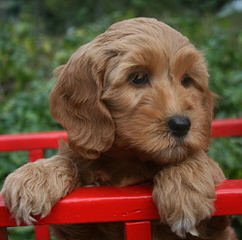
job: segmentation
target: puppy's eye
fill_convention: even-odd
[[[184,76],[181,82],[182,85],[186,88],[190,87],[193,81],[194,80],[190,77],[186,75],[187,76]]]
[[[137,87],[143,86],[147,84],[149,81],[148,74],[142,73],[134,73],[129,76],[129,80],[131,83],[133,85]]]

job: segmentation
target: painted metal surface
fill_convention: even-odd
[[[90,187],[77,189],[61,200],[54,206],[51,212],[46,218],[39,220],[36,224],[54,224],[77,223],[98,222],[121,221],[135,221],[155,219],[160,219],[152,200],[152,186],[146,185],[141,186],[123,187],[122,188],[112,187]],[[215,202],[215,206],[216,210],[214,215],[238,215],[242,214],[242,180],[227,180],[222,183],[222,185],[216,188],[216,194],[217,198]],[[0,196],[0,226],[16,226],[15,221],[11,217],[8,211],[5,207],[2,199]]]
[[[218,119],[213,121],[212,124],[212,137],[229,137],[242,136],[242,118],[239,118],[235,119]]]
[[[58,140],[61,139],[67,140],[67,133],[64,131],[56,131],[56,132],[34,133],[18,134],[0,135],[0,152],[19,151],[26,151],[34,149],[47,149],[58,148]]]
[[[34,230],[35,234],[35,240],[50,240],[50,236],[49,227],[46,225],[38,225],[40,226],[35,226]]]
[[[8,240],[8,233],[6,228],[4,227],[0,227],[0,240]]]
[[[151,240],[151,225],[149,221],[142,221],[138,222],[126,222],[125,225],[125,234],[126,240]]]

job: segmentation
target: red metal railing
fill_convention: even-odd
[[[152,190],[152,186],[133,186],[120,188],[114,187],[100,187],[80,188],[74,191],[56,204],[49,215],[35,223],[35,240],[50,240],[47,224],[85,223],[90,222],[100,222],[121,221],[125,222],[126,240],[151,240],[149,220],[160,218],[153,203],[151,194]],[[66,131],[60,131],[58,132],[40,133],[9,135],[4,135],[0,136],[0,152],[13,151],[29,151],[29,161],[34,161],[44,156],[43,150],[49,148],[58,148],[58,139],[62,138],[67,139]],[[242,180],[227,180],[220,186],[216,188],[215,215],[235,215],[242,214]],[[227,119],[225,120],[217,120],[212,123],[212,137],[242,136],[242,119]],[[0,240],[7,240],[7,234],[6,227],[16,226],[15,220],[11,218],[9,211],[5,208],[3,200],[0,195]]]

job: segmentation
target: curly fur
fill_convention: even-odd
[[[215,95],[208,89],[208,74],[203,55],[181,34],[165,24],[154,19],[144,18],[137,18],[113,24],[108,30],[77,50],[65,65],[61,66],[56,70],[57,82],[50,95],[50,105],[52,116],[68,131],[68,143],[61,142],[58,154],[52,158],[26,164],[8,176],[1,191],[7,206],[18,221],[23,220],[28,223],[34,222],[34,216],[40,214],[44,217],[48,214],[52,206],[61,198],[77,187],[93,185],[107,185],[124,186],[138,184],[150,181],[154,182],[153,198],[161,217],[161,223],[155,220],[152,224],[152,239],[161,239],[172,240],[184,238],[191,239],[235,240],[236,237],[227,217],[211,217],[214,211],[215,187],[224,180],[224,175],[218,165],[207,156],[213,112],[213,100]],[[58,239],[123,239],[123,223],[95,224],[52,226]],[[190,130],[184,138],[175,138],[167,127],[167,118],[177,115],[189,117],[191,124]],[[138,88],[130,83],[130,74],[145,72],[149,77],[149,84]],[[193,78],[190,87],[184,87],[181,82],[186,74]]]

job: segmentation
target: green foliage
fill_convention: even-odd
[[[108,4],[105,0],[93,1],[80,1],[74,0],[67,2],[55,0],[45,0],[41,9],[33,11],[41,14],[37,20],[30,11],[32,5],[39,2],[28,1],[24,6],[12,0],[9,9],[11,16],[16,16],[17,11],[19,18],[11,18],[8,22],[0,20],[0,127],[0,134],[46,131],[62,129],[50,116],[48,101],[49,93],[54,83],[52,79],[52,71],[58,66],[65,63],[72,53],[81,45],[91,40],[114,22],[132,17],[144,15],[149,16],[156,16],[187,36],[197,47],[203,51],[206,58],[210,74],[210,86],[213,92],[219,95],[215,110],[215,118],[242,117],[242,96],[241,92],[242,86],[242,73],[241,69],[242,63],[242,31],[238,24],[241,20],[241,16],[235,15],[228,17],[222,18],[210,13],[215,12],[217,1],[203,1],[197,12],[192,12],[188,9],[194,1],[177,1],[174,12],[170,6],[173,1],[160,1],[151,0],[148,9],[145,0],[122,1],[118,3],[114,0]],[[242,165],[241,161],[242,137],[238,138],[229,138],[213,139],[209,155],[219,162],[227,177],[231,179],[235,178],[242,179]],[[27,161],[27,153],[17,152],[19,153],[0,153],[0,187],[7,174]],[[28,228],[22,232],[14,229],[10,230],[13,236],[9,239],[31,239]],[[237,229],[242,229],[242,220],[234,216],[233,221]],[[185,4],[183,11],[177,15],[177,11]],[[97,4],[97,8],[92,14],[91,7]],[[209,13],[201,14],[204,10],[209,8]]]
[[[212,142],[210,149],[209,155],[214,159],[219,162],[221,167],[223,168],[224,172],[228,179],[242,179],[241,162],[242,137],[237,138],[233,137],[235,138],[227,138],[213,139]]]
[[[31,240],[29,239],[34,239],[34,235],[33,226],[24,226],[26,227],[17,228],[19,227],[8,228],[9,238],[11,240],[15,240],[26,239]]]
[[[15,25],[9,24],[5,24],[0,22],[1,29],[0,34],[0,52],[1,58],[0,79],[2,87],[1,91],[7,93],[14,90],[18,90],[22,89],[24,81],[28,81],[32,79],[34,74],[30,67],[33,64],[30,62],[31,58],[30,54],[33,54],[34,52],[32,39],[28,37],[28,31],[26,34],[26,24],[21,22]]]

